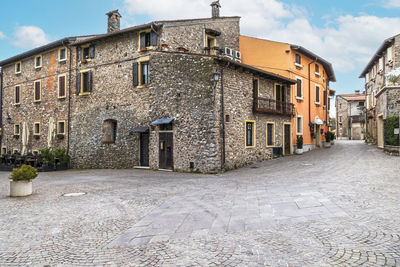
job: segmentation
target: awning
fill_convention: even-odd
[[[149,127],[147,126],[139,126],[141,127],[137,127],[129,131],[129,133],[130,135],[134,133],[144,133],[149,131]]]
[[[319,119],[318,115],[317,117],[316,117],[314,122],[312,122],[312,124],[319,125],[323,125],[323,121]]]
[[[161,118],[163,119],[159,119],[152,122],[151,125],[159,125],[168,124],[172,122],[172,120],[173,122],[175,118]]]

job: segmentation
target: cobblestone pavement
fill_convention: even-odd
[[[331,149],[319,149],[300,156],[292,156],[264,162],[245,168],[219,175],[184,174],[138,170],[79,170],[51,173],[41,173],[34,183],[34,195],[23,198],[8,198],[9,190],[8,173],[0,173],[0,266],[43,265],[81,266],[85,265],[132,266],[328,266],[400,266],[400,158],[387,156],[376,148],[357,141],[337,141]],[[86,192],[83,196],[65,197],[63,193]]]

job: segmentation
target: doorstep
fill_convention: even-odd
[[[150,167],[148,166],[134,166],[134,169],[150,169]]]

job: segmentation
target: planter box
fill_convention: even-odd
[[[400,155],[400,146],[396,146],[386,145],[384,147],[384,152],[385,152],[391,155]]]
[[[323,147],[326,148],[330,148],[331,147],[331,143],[330,142],[326,142],[326,140],[323,144]]]
[[[303,148],[300,149],[298,148],[297,147],[295,153],[299,155],[303,154]]]
[[[27,196],[32,194],[32,181],[16,181],[10,180],[10,196],[13,197],[20,197]]]
[[[57,164],[56,167],[57,172],[58,171],[67,170],[68,169],[68,165],[64,164]]]

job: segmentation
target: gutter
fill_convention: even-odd
[[[221,69],[221,113],[222,131],[222,145],[221,164],[221,169],[222,171],[225,167],[226,156],[225,154],[226,150],[225,147],[226,143],[225,128],[225,121],[224,102],[224,71],[222,67]]]
[[[315,63],[316,61],[316,59],[314,60],[308,64],[308,74],[309,90],[309,96],[308,98],[309,102],[308,100],[309,104],[308,106],[309,124],[310,129],[312,124],[311,121],[311,64]]]
[[[0,68],[0,99],[1,97],[0,106],[0,132],[1,130],[0,139],[0,145],[2,145],[2,137],[4,132],[3,125],[3,109],[2,111],[3,105],[3,71],[1,67]]]
[[[70,145],[70,133],[71,125],[70,120],[71,122],[71,89],[72,75],[71,77],[72,71],[72,53],[71,48],[69,44],[66,45],[66,46],[69,52],[69,65],[68,84],[68,110],[67,129],[67,133],[68,137],[67,142],[67,155],[69,155]]]

